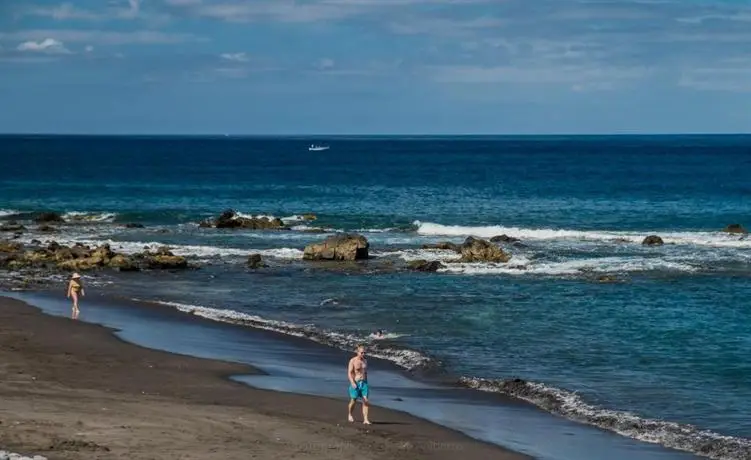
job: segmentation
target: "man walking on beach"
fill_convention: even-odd
[[[354,418],[352,413],[358,399],[362,400],[363,423],[369,425],[371,424],[368,417],[369,401],[369,389],[367,379],[367,361],[365,358],[365,345],[359,345],[356,350],[356,356],[350,359],[348,366],[348,378],[350,383],[349,392],[350,399],[348,407],[348,422],[354,422]]]

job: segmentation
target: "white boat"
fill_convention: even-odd
[[[308,148],[309,151],[324,151],[329,149],[331,147],[327,146],[311,144]]]

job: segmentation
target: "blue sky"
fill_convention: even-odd
[[[2,0],[0,12],[0,132],[109,133],[357,134],[564,133],[602,133],[751,132],[751,0],[172,0]]]

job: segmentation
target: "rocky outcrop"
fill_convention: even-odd
[[[39,212],[34,217],[34,221],[38,223],[64,223],[65,221],[62,216],[58,213],[54,212]]]
[[[468,237],[462,245],[460,251],[461,255],[460,262],[464,262],[468,263],[475,262],[483,262],[506,263],[511,259],[511,255],[502,250],[501,248],[486,240],[473,237]]]
[[[433,244],[426,244],[422,245],[422,249],[429,249],[450,250],[458,252],[461,252],[461,245],[456,244],[451,242],[441,242]]]
[[[365,259],[369,258],[369,244],[367,240],[364,236],[356,234],[339,234],[330,237],[322,242],[311,244],[305,247],[303,258],[305,260],[351,261]]]
[[[737,224],[731,224],[726,227],[723,231],[728,233],[739,234],[747,234],[748,232],[743,225],[739,224],[735,223]]]
[[[123,225],[124,228],[137,229],[135,228],[141,229],[139,228],[144,228],[144,225],[139,223],[127,223]]]
[[[410,270],[424,272],[435,272],[440,269],[445,268],[445,265],[438,261],[430,261],[419,259],[421,260],[417,260],[411,261],[407,265]]]
[[[160,248],[153,252],[146,250],[141,253],[130,255],[116,253],[106,244],[92,249],[79,243],[72,246],[59,245],[56,241],[44,247],[40,245],[27,247],[17,243],[5,241],[0,241],[0,268],[18,269],[35,267],[46,268],[54,268],[73,271],[84,271],[109,268],[121,271],[133,271],[143,269],[183,269],[188,268],[187,259],[181,256],[176,256],[166,247]]]
[[[5,224],[1,225],[0,226],[0,232],[22,232],[26,230],[26,228],[22,225],[14,221],[12,221]]]
[[[36,229],[40,232],[50,233],[54,233],[58,231],[56,228],[49,225],[43,224]]]
[[[502,235],[495,236],[490,239],[491,242],[496,243],[510,243],[519,242],[520,240],[519,238],[511,237],[507,235],[504,234]]]
[[[256,253],[257,254],[250,254],[248,257],[247,263],[247,267],[251,269],[256,269],[265,267],[268,266],[264,263],[261,255]]]
[[[240,216],[235,210],[226,210],[219,215],[216,219],[211,219],[205,220],[199,223],[199,227],[206,227],[228,229],[240,228],[244,229],[261,230],[286,230],[288,228],[281,219],[277,218],[259,217],[248,217]]]
[[[645,238],[642,242],[643,245],[652,246],[660,246],[664,244],[662,238],[656,235],[650,235]]]

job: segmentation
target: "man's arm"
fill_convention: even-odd
[[[352,387],[356,389],[356,384],[354,380],[354,374],[355,376],[354,369],[354,359],[350,359],[349,363],[348,364],[348,378]]]

